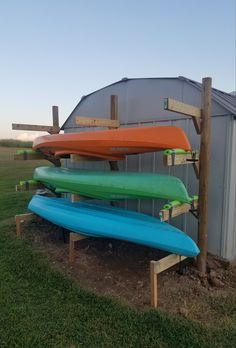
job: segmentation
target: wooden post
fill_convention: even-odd
[[[52,106],[52,111],[53,123],[53,127],[59,128],[59,115],[58,106]]]
[[[205,274],[206,270],[207,250],[208,221],[208,194],[209,178],[210,156],[211,125],[211,91],[212,79],[208,77],[202,79],[202,108],[201,131],[200,153],[200,157],[199,184],[199,215],[198,244],[200,251],[197,260],[197,268],[201,273]]]
[[[69,240],[69,261],[70,263],[74,263],[75,259],[75,243],[81,240],[88,238],[87,236],[84,236],[77,233],[71,232],[70,231]]]
[[[110,119],[113,120],[118,120],[118,96],[116,95],[111,95],[110,108]],[[109,161],[109,163],[111,171],[117,171],[119,170],[118,163],[117,161]]]
[[[155,308],[157,308],[158,303],[157,298],[158,300],[157,287],[157,273],[155,271],[155,267],[156,261],[151,261],[150,264],[150,281],[151,299],[151,306]]]
[[[51,134],[56,134],[60,132],[59,121],[58,110],[58,106],[52,106],[53,125],[54,126],[40,125],[24,124],[20,124],[12,123],[12,129],[15,130],[19,130],[38,131],[42,131],[47,132]]]
[[[155,308],[157,308],[158,304],[158,274],[181,262],[187,258],[187,257],[174,254],[171,254],[163,258],[158,261],[154,261],[154,260],[150,261],[150,276],[151,294],[150,292],[151,298],[151,306]]]
[[[110,116],[111,120],[118,120],[118,96],[116,95],[111,95],[111,103]]]
[[[77,202],[81,200],[81,197],[77,194],[71,194],[71,202],[73,203]]]
[[[72,233],[70,233],[69,242],[69,261],[70,263],[74,263],[75,259],[75,242],[73,238],[72,237]]]
[[[15,215],[16,231],[16,235],[19,236],[20,236],[21,232],[21,223],[25,221],[29,221],[35,218],[37,216],[33,213],[24,213],[26,214]]]

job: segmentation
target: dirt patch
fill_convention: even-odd
[[[126,242],[108,239],[88,238],[77,243],[75,264],[71,265],[68,261],[68,231],[62,229],[43,220],[35,220],[22,225],[23,236],[40,250],[56,269],[70,277],[82,287],[90,291],[115,298],[140,310],[149,309],[150,299],[150,287],[149,270],[150,260],[157,260],[167,255],[154,249]],[[158,276],[159,308],[173,314],[178,314],[210,325],[220,322],[227,323],[228,318],[236,320],[236,269],[225,269],[224,265],[212,257],[208,257],[208,274],[203,277],[197,271],[194,265],[189,262],[183,262],[183,265],[162,273]]]

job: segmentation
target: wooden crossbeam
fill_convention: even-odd
[[[72,163],[76,162],[80,162],[95,161],[101,161],[103,160],[104,162],[104,159],[97,157],[82,156],[78,154],[71,154],[70,157],[70,159]]]
[[[19,192],[24,192],[34,190],[40,189],[44,188],[44,185],[40,183],[35,184],[31,185],[30,183],[28,186],[26,182],[24,185],[19,185],[19,184],[15,186],[16,191]]]
[[[171,98],[166,98],[164,101],[164,109],[170,111],[177,112],[175,113],[180,113],[187,116],[201,118],[201,109],[192,105],[183,103],[179,101],[175,100]]]
[[[119,120],[112,119],[98,118],[85,117],[79,116],[77,116],[75,117],[76,121],[76,125],[84,126],[88,126],[88,127],[92,126],[105,127],[113,128],[117,128],[121,125],[120,124]]]
[[[36,131],[42,131],[47,132],[53,134],[53,133],[57,133],[61,130],[60,129],[59,127],[43,125],[38,125],[26,124],[22,124],[12,123],[12,129],[15,130],[19,130]]]
[[[157,308],[158,304],[158,274],[181,262],[187,258],[187,257],[174,254],[171,254],[166,257],[162,258],[161,260],[155,261],[152,260],[150,263],[150,275],[151,295],[151,306],[155,308]]]
[[[15,154],[14,156],[14,160],[35,160],[44,159],[44,155],[41,153],[40,152],[32,154],[28,153],[27,152],[26,150],[25,152],[24,152],[20,154]]]
[[[161,221],[168,221],[172,218],[176,217],[185,213],[189,212],[190,208],[191,210],[191,205],[186,203],[182,204],[180,206],[174,207],[173,208],[168,210],[166,209],[161,209],[159,212],[159,216]]]
[[[197,152],[193,152],[182,154],[174,153],[174,152],[170,154],[165,154],[164,152],[163,159],[164,165],[169,166],[184,165],[191,164],[195,163],[199,161],[199,152],[195,151]]]
[[[193,200],[192,204],[185,203],[174,206],[167,209],[164,208],[159,211],[159,217],[161,221],[169,221],[170,219],[186,213],[187,213],[191,210],[192,210],[196,211],[198,208],[198,198],[194,199],[196,200]]]
[[[42,131],[47,132],[51,134],[56,134],[60,132],[59,121],[59,119],[58,106],[52,106],[52,112],[53,124],[52,126],[44,125],[26,124],[24,124],[12,123],[12,129],[15,130],[37,131]]]
[[[151,262],[154,266],[154,273],[159,274],[164,271],[175,265],[180,262],[186,259],[187,257],[174,254],[171,254],[157,261],[151,261]]]

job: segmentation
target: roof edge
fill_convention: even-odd
[[[115,82],[98,89],[86,95],[81,97],[80,101],[78,103],[69,115],[66,120],[63,124],[61,128],[63,131],[65,125],[68,120],[72,115],[75,110],[80,104],[82,102],[88,97],[95,93],[96,93],[102,90],[120,83],[125,83],[129,81],[137,80],[141,80],[150,79],[148,80],[166,79],[179,80],[183,81],[200,90],[202,89],[202,83],[185,77],[183,76],[179,76],[177,77],[151,77],[133,78],[129,78],[125,77]],[[217,93],[221,93],[219,94],[224,95],[227,97],[235,98],[235,106],[236,104],[236,96],[235,96],[231,94],[212,87],[212,90]],[[229,111],[234,117],[236,120],[236,108],[235,110],[235,114],[234,111],[233,113],[231,108],[227,108],[222,102],[222,106]],[[215,102],[220,103],[217,97],[212,94],[212,98]]]

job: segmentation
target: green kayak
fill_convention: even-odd
[[[83,196],[101,199],[112,200],[137,199],[157,199],[176,200],[187,203],[191,202],[191,200],[184,185],[181,180],[173,176],[164,175],[149,173],[134,173],[107,171],[100,172],[84,170],[74,170],[65,168],[51,167],[39,167],[35,169],[34,176],[34,180],[42,183],[47,187],[54,190],[58,193],[66,192],[78,194]]]

